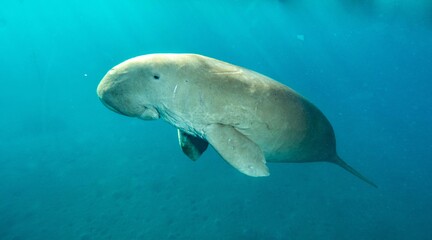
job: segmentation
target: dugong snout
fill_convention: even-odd
[[[109,104],[105,102],[103,98],[99,96],[99,94],[98,92],[99,99],[103,104],[106,107],[110,110],[114,112],[122,115],[127,116],[127,115],[116,109],[112,106]]]
[[[134,99],[134,97],[122,92],[124,91],[117,89],[115,85],[109,83],[109,81],[104,79],[100,83],[97,88],[97,94],[99,99],[103,104],[105,106],[112,111],[125,116],[132,117],[136,117],[144,120],[148,120],[159,119],[160,117],[159,113],[155,107],[151,105],[140,103],[139,99]]]
[[[97,95],[99,99],[103,104],[106,107],[112,111],[122,115],[126,115],[119,110],[114,107],[114,105],[109,103],[109,99],[107,91],[107,89],[105,86],[106,81],[101,81],[98,86],[97,89]]]

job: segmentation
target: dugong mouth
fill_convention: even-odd
[[[136,117],[143,120],[150,120],[159,119],[160,117],[160,115],[158,111],[154,106],[148,105],[144,105],[141,107],[142,111],[142,113],[140,109],[139,111],[140,113],[135,114],[131,115],[132,114],[127,114],[119,110],[112,105],[108,103],[102,98],[99,97],[99,99],[103,104],[106,107],[112,111],[119,114],[130,117]]]
[[[101,98],[99,96],[99,100],[103,103],[103,105],[112,111],[122,115],[128,116],[127,115],[123,113],[116,109]]]
[[[155,107],[151,106],[142,106],[144,107],[144,111],[137,117],[143,120],[152,120],[159,119],[160,117],[160,115],[158,111]]]

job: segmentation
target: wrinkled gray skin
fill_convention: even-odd
[[[374,184],[348,165],[337,156],[334,132],[328,120],[319,110],[304,98],[288,87],[267,77],[247,69],[204,56],[193,54],[149,54],[130,59],[112,68],[101,81],[97,89],[97,93],[100,99],[109,109],[127,116],[148,120],[161,118],[178,129],[180,145],[187,156],[194,160],[198,158],[210,143],[226,161],[243,173],[252,176],[266,176],[270,174],[265,162],[307,162],[324,161],[336,163],[373,186]]]

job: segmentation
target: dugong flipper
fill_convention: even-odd
[[[207,138],[209,142],[222,157],[230,164],[244,174],[255,177],[262,176],[268,176],[269,173],[264,155],[262,151],[258,145],[239,132],[231,126],[219,124],[211,124],[206,128]]]
[[[179,143],[184,153],[192,160],[199,158],[209,144],[231,165],[246,175],[257,177],[270,175],[265,162],[311,162],[324,161],[337,164],[361,179],[374,186],[377,186],[351,167],[337,156],[335,134],[330,123],[321,111],[306,99],[290,88],[270,78],[250,70],[211,58],[195,54],[150,54],[130,59],[112,68],[104,77],[98,86],[97,93],[100,99],[109,109],[127,116],[148,120],[161,118],[178,129]]]
[[[179,144],[181,148],[185,155],[187,155],[190,159],[194,161],[198,159],[207,148],[208,146],[208,142],[202,139],[186,133],[179,129],[178,130],[178,136]]]

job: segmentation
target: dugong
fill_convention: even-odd
[[[97,95],[104,105],[116,113],[145,120],[162,119],[177,128],[179,143],[184,153],[192,160],[198,159],[210,143],[221,156],[227,162],[242,173],[253,177],[268,176],[269,172],[266,162],[310,162],[323,161],[335,163],[371,185],[377,186],[337,156],[335,137],[332,126],[320,110],[292,89],[270,78],[253,71],[205,56],[194,54],[149,54],[129,59],[112,68],[103,78],[97,88]]]

